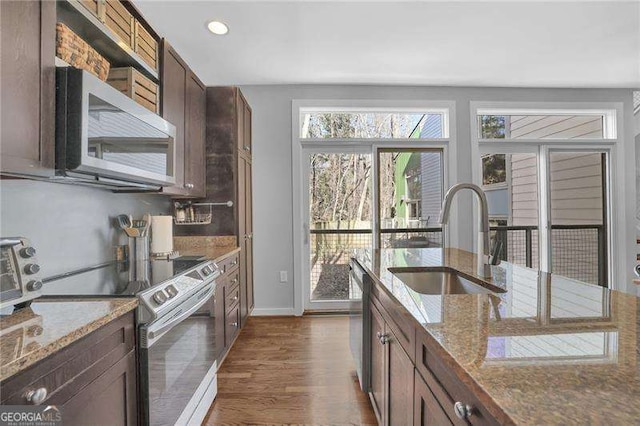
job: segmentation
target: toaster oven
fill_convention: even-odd
[[[13,237],[11,238],[0,238],[0,309],[12,306],[19,309],[29,306],[32,300],[41,296],[41,289],[43,284],[39,276],[40,267],[37,262],[35,249],[30,244],[28,239],[20,237]]]

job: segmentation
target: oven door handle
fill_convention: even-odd
[[[209,287],[207,287],[205,292],[200,293],[198,302],[188,309],[172,317],[169,321],[162,324],[156,323],[152,323],[146,326],[142,327],[142,330],[144,337],[141,341],[142,348],[149,348],[163,335],[175,326],[194,313],[208,301],[214,293],[215,285],[216,285],[214,281]]]

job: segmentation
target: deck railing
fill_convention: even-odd
[[[606,242],[605,227],[601,225],[552,225],[551,230],[553,271],[561,275],[605,286],[607,282]],[[355,249],[372,247],[373,241],[373,234],[371,229],[311,229],[311,261],[312,287],[319,298],[328,297],[327,293],[333,293],[335,289],[324,287],[333,287],[336,280],[346,282],[348,278],[348,261]],[[538,228],[534,226],[495,226],[490,228],[492,238],[502,242],[501,260],[533,268],[538,268]],[[398,228],[381,230],[381,247],[386,248],[417,248],[442,246],[442,229],[438,227],[426,227],[424,228]]]

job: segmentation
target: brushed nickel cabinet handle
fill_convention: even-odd
[[[194,188],[194,184],[190,183],[186,183],[185,186],[185,188],[189,189],[193,189]]]
[[[463,420],[468,419],[473,413],[473,408],[471,405],[465,404],[459,401],[454,403],[454,411],[457,417]]]
[[[236,322],[234,322],[230,324],[232,327],[237,327],[238,325],[238,323]]]
[[[42,403],[47,397],[48,393],[47,389],[44,387],[33,390],[27,391],[25,395],[25,399],[29,402],[34,405],[38,405]]]

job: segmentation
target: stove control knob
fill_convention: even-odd
[[[210,274],[212,271],[210,267],[210,266],[206,265],[202,270],[202,273],[206,276],[210,275]]]
[[[170,299],[174,297],[178,294],[178,290],[176,289],[174,285],[170,284],[165,289],[165,290],[167,294]]]
[[[35,248],[27,246],[27,247],[22,248],[19,253],[22,258],[30,258],[35,256],[36,252]]]
[[[29,275],[36,274],[40,271],[40,266],[36,264],[27,264],[24,268],[24,272]]]
[[[153,294],[153,299],[158,305],[162,305],[163,304],[167,301],[167,297],[163,290],[159,290]]]
[[[43,285],[42,281],[38,280],[33,280],[28,282],[26,287],[28,291],[36,291],[41,289]]]

